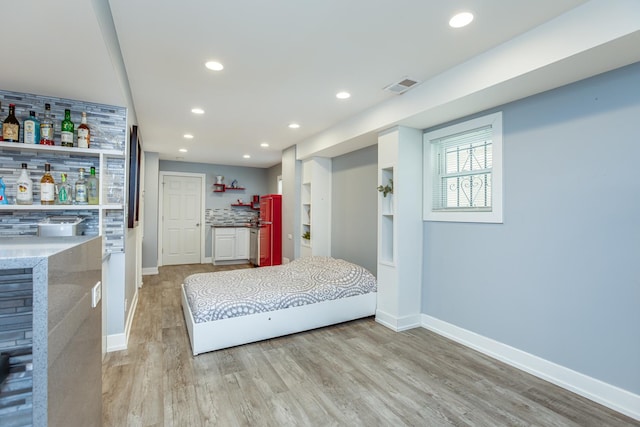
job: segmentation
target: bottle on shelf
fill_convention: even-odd
[[[57,197],[57,203],[61,205],[68,205],[72,203],[72,190],[70,185],[67,179],[67,174],[62,172],[61,177],[61,183],[58,190]]]
[[[61,146],[69,147],[73,147],[74,131],[74,125],[71,119],[70,110],[65,108],[65,116],[61,123]]]
[[[90,169],[90,175],[87,180],[87,186],[88,204],[95,205],[99,204],[99,180],[96,176],[95,167],[92,166]]]
[[[40,144],[45,145],[54,145],[54,129],[53,122],[51,117],[50,104],[46,102],[45,107],[45,113],[43,118],[40,123]]]
[[[82,168],[79,168],[79,177],[75,184],[75,204],[88,204],[87,183],[84,174],[86,169]]]
[[[9,113],[7,117],[3,123],[3,140],[7,142],[19,142],[20,123],[15,115],[15,104],[9,104]]]
[[[0,177],[0,205],[7,204],[8,204],[8,200],[7,200],[5,192],[6,186],[4,182],[3,181],[2,177]]]
[[[81,124],[78,126],[77,133],[77,148],[90,148],[90,129],[88,125],[87,126],[87,121],[86,112],[82,112]]]
[[[24,120],[23,125],[23,142],[26,144],[40,144],[40,123],[36,116],[35,111],[30,111],[30,114],[28,118]]]
[[[22,163],[21,166],[22,167],[21,172],[16,182],[16,203],[19,205],[29,205],[33,204],[33,183],[29,175],[27,167],[27,163]]]
[[[0,125],[0,141],[4,141],[3,140],[2,125],[1,127]],[[1,102],[0,105],[0,118],[2,115],[2,111]],[[6,199],[5,200],[6,202]]]
[[[41,205],[51,205],[55,203],[55,181],[53,177],[50,172],[50,163],[45,163],[45,172],[40,182],[41,184],[40,193]]]

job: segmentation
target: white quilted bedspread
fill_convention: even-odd
[[[369,271],[355,264],[339,259],[328,257],[303,257],[285,265],[277,266],[209,273],[194,274],[184,279],[185,291],[195,322],[198,323],[284,309],[292,307],[364,294],[376,291],[376,279]]]

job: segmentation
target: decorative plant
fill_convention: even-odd
[[[389,183],[387,185],[383,186],[381,185],[377,187],[378,192],[382,192],[384,197],[386,197],[388,193],[389,194],[393,194],[393,180],[391,179],[389,179]]]
[[[306,231],[302,234],[302,238],[306,240],[310,240],[310,231]]]

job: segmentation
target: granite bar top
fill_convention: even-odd
[[[4,268],[15,268],[30,267],[35,260],[45,258],[97,237],[93,236],[46,237],[24,236],[17,236],[15,237],[3,237],[0,241],[0,266]]]

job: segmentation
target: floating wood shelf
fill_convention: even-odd
[[[248,203],[234,203],[236,204],[231,204],[231,206],[236,207],[247,207],[253,210],[260,210],[259,204],[258,203],[256,207],[256,204]]]
[[[228,191],[245,190],[245,188],[243,187],[233,187],[223,184],[213,184],[214,188],[213,192],[223,192]]]

